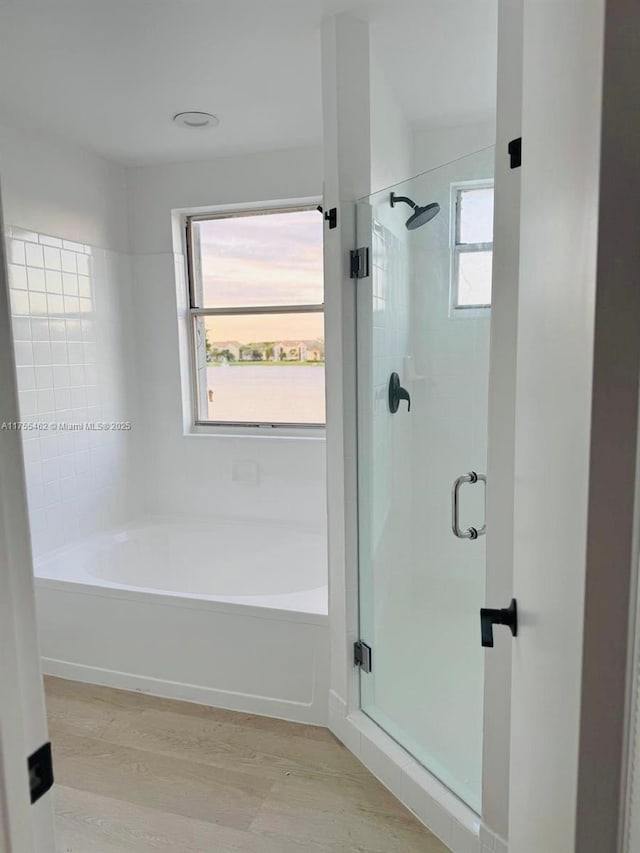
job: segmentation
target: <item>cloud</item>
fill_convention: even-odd
[[[206,220],[198,222],[200,241],[205,307],[224,307],[254,305],[319,303],[323,298],[322,245],[323,220],[316,210],[291,213],[245,216]]]

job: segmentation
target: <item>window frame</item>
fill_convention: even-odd
[[[460,255],[477,252],[493,252],[493,241],[487,242],[463,243],[459,241],[460,229],[461,194],[466,191],[481,189],[494,189],[494,178],[473,180],[451,183],[450,199],[451,219],[450,252],[450,301],[449,312],[450,318],[484,316],[491,310],[491,303],[487,304],[476,303],[471,305],[462,305],[458,304],[459,263]]]
[[[218,219],[225,219],[274,214],[290,213],[317,210],[321,200],[306,199],[300,203],[271,204],[258,207],[238,207],[198,213],[186,213],[184,217],[187,299],[187,323],[190,370],[192,430],[196,433],[211,433],[224,434],[225,430],[232,434],[242,433],[251,435],[272,431],[284,436],[324,434],[326,427],[326,421],[319,423],[252,421],[223,421],[200,418],[200,399],[202,391],[199,380],[198,340],[196,326],[199,317],[222,316],[318,313],[325,315],[324,288],[322,302],[314,304],[295,304],[206,308],[197,306],[195,297],[196,287],[196,276],[201,274],[196,258],[192,226],[194,222]]]

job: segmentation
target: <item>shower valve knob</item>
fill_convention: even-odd
[[[391,374],[388,389],[388,403],[390,412],[394,414],[398,411],[401,400],[405,400],[408,404],[407,411],[411,410],[411,401],[409,393],[406,389],[401,386],[399,375],[395,372]]]

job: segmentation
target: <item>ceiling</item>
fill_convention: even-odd
[[[131,164],[179,161],[236,153],[314,145],[321,143],[320,23],[325,16],[346,10],[370,21],[373,48],[410,122],[416,126],[458,124],[490,118],[495,109],[497,0],[258,0],[0,0],[0,79],[7,81],[0,94],[0,106],[111,160]],[[220,117],[220,126],[209,130],[189,130],[171,125],[171,115],[184,110],[210,111]]]

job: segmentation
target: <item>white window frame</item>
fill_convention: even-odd
[[[202,404],[199,377],[198,339],[196,327],[198,317],[234,315],[260,315],[294,313],[320,313],[324,316],[325,302],[314,304],[295,304],[214,308],[204,308],[197,305],[195,299],[195,276],[199,274],[192,232],[192,222],[207,220],[316,210],[321,202],[320,198],[282,203],[275,203],[258,207],[241,205],[231,208],[219,208],[203,212],[185,213],[184,218],[185,252],[186,258],[187,316],[191,394],[191,407],[192,433],[197,434],[233,434],[262,435],[266,432],[283,437],[324,437],[327,422],[317,423],[250,421],[217,421],[200,418]]]
[[[451,319],[468,318],[486,316],[490,311],[492,305],[488,304],[461,305],[457,304],[459,260],[461,254],[473,252],[493,252],[493,242],[483,243],[459,243],[460,229],[460,221],[459,214],[461,193],[468,190],[494,188],[494,179],[481,179],[476,180],[451,183],[450,191],[450,296],[449,315]]]

